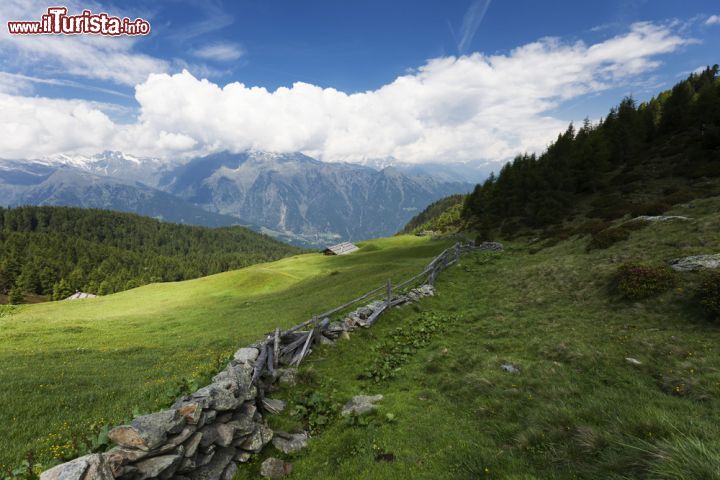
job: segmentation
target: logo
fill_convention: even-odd
[[[87,9],[78,15],[68,15],[68,8],[62,6],[48,7],[46,12],[39,21],[7,21],[9,34],[21,35],[62,34],[67,35],[90,34],[110,36],[117,36],[126,35],[130,36],[141,35],[149,35],[151,28],[149,22],[141,18],[132,20],[127,17],[122,18],[102,12],[96,14]]]

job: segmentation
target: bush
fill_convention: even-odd
[[[593,235],[587,247],[587,251],[598,249],[606,249],[618,242],[623,241],[628,239],[630,234],[630,230],[621,227],[617,227],[600,231]]]
[[[635,216],[647,215],[648,216],[656,216],[661,215],[665,212],[670,209],[670,205],[662,202],[651,202],[633,206],[632,215]]]
[[[698,294],[701,305],[705,308],[712,317],[717,320],[720,319],[720,273],[714,272],[707,275],[701,283]]]
[[[629,299],[637,299],[646,298],[664,292],[671,288],[675,283],[675,276],[673,270],[665,266],[658,267],[632,264],[626,264],[619,267],[616,277],[616,285],[617,289],[622,296]]]

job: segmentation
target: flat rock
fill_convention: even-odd
[[[677,220],[678,221],[689,221],[690,219],[689,217],[681,216],[666,216],[662,215],[658,216],[652,216],[645,215],[639,216],[632,220],[651,222],[661,222]]]
[[[307,447],[308,439],[307,433],[290,434],[283,432],[275,432],[272,442],[273,446],[285,454],[295,453]]]
[[[259,350],[255,348],[250,347],[246,348],[242,348],[237,351],[234,355],[233,359],[238,362],[243,363],[247,363],[255,361],[259,355]]]
[[[130,425],[123,425],[116,427],[109,432],[108,437],[115,443],[121,446],[138,448],[144,450],[151,450],[159,446],[165,442],[168,433],[178,433],[182,430],[186,420],[179,414],[177,410],[172,409],[141,416],[134,419]]]
[[[711,254],[707,255],[703,255],[691,256],[674,259],[669,262],[672,269],[680,272],[695,271],[709,269],[715,269],[720,268],[720,254]]]
[[[192,457],[196,453],[201,441],[203,436],[202,432],[197,432],[191,436],[184,444],[185,448],[185,457]]]
[[[236,449],[229,447],[217,449],[210,461],[206,464],[187,474],[188,477],[192,480],[221,480],[226,469],[226,468],[231,462],[236,453]]]
[[[263,407],[270,413],[277,414],[283,411],[286,407],[286,402],[278,399],[263,398],[262,403]]]
[[[504,247],[501,243],[497,242],[484,242],[479,245],[475,247],[475,250],[482,251],[503,251]]]
[[[273,431],[268,427],[264,425],[258,425],[255,430],[241,445],[242,449],[255,453],[259,452],[266,445],[273,439]]]
[[[220,384],[212,384],[200,389],[192,395],[192,398],[197,399],[206,399],[208,403],[208,407],[220,411],[232,410],[238,406],[242,400],[235,397],[232,391],[225,388]]]
[[[642,362],[634,358],[630,357],[626,357],[625,360],[629,364],[637,366],[642,365]]]
[[[195,402],[191,402],[183,405],[178,408],[178,413],[185,418],[186,423],[192,425],[197,425],[202,414],[203,408],[199,403]]]
[[[276,479],[284,477],[288,475],[292,472],[292,464],[283,461],[283,460],[271,457],[262,462],[260,471],[260,475],[266,478]]]
[[[71,461],[52,468],[41,473],[40,480],[79,480],[82,478],[89,466],[88,456],[84,457],[81,457]]]
[[[374,396],[362,395],[354,396],[343,408],[341,412],[341,416],[347,416],[352,414],[357,415],[363,415],[371,412],[377,409],[375,403],[384,399],[383,395],[379,394]]]
[[[138,480],[152,479],[160,477],[162,473],[167,473],[167,477],[171,476],[180,464],[183,458],[181,455],[165,455],[145,459],[133,464],[138,470]]]
[[[110,468],[113,476],[117,477],[123,469],[123,467],[129,463],[133,463],[146,457],[150,454],[148,451],[122,447],[117,446],[102,454]]]

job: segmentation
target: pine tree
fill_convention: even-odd
[[[19,287],[15,286],[10,289],[8,296],[8,303],[12,305],[16,305],[24,303],[24,297],[23,293]]]

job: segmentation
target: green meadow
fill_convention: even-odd
[[[692,216],[691,220],[649,224],[608,249],[586,252],[589,236],[576,236],[541,250],[525,241],[509,242],[502,254],[478,253],[468,255],[438,278],[436,297],[395,309],[370,329],[354,333],[350,340],[317,350],[301,367],[298,387],[273,394],[290,402],[282,415],[270,417],[272,427],[287,430],[311,429],[309,449],[287,457],[271,448],[264,455],[284,458],[294,464],[292,479],[719,479],[720,467],[720,325],[709,320],[694,298],[700,273],[678,273],[675,287],[655,297],[632,301],[620,297],[613,287],[613,275],[624,261],[660,266],[674,257],[720,252],[720,201],[712,198],[674,209],[673,214]],[[337,412],[354,394],[385,395],[375,416],[343,420]],[[256,478],[262,457],[240,471],[237,478]],[[520,371],[511,374],[501,368],[509,363]]]
[[[449,243],[410,236],[403,236],[360,243],[361,251],[348,256],[328,257],[317,253],[300,255],[239,270],[183,282],[154,284],[95,299],[56,302],[3,308],[0,312],[0,382],[2,389],[0,452],[0,471],[16,465],[30,452],[44,466],[54,458],[72,457],[87,434],[107,424],[117,424],[137,412],[148,412],[168,406],[184,390],[208,380],[237,348],[255,341],[276,327],[289,327],[385,283],[388,278],[398,282],[418,272]]]

